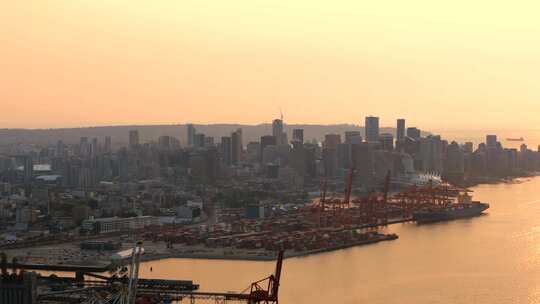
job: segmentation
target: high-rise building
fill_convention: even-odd
[[[356,175],[355,179],[359,182],[363,184],[369,183],[371,181],[374,174],[374,158],[373,145],[367,142],[363,142],[359,144],[353,144],[351,148],[351,158],[353,169],[354,167],[356,171]]]
[[[283,139],[283,121],[280,119],[274,119],[272,123],[272,135],[276,138],[277,142],[277,146],[278,145],[286,144],[286,141],[284,144]]]
[[[195,138],[196,130],[193,124],[187,124],[187,136],[188,146],[194,146],[194,142]]]
[[[259,162],[260,153],[260,143],[258,142],[249,142],[246,146],[246,160],[250,163],[254,163]]]
[[[27,183],[31,181],[33,177],[33,162],[32,157],[28,156],[25,156],[23,161],[24,178],[24,182]]]
[[[206,136],[205,139],[205,147],[214,147],[215,145],[214,141],[214,137],[208,136]]]
[[[88,140],[88,137],[82,137],[80,138],[79,147],[79,155],[84,156],[88,156],[89,154],[90,148]]]
[[[97,138],[93,138],[91,143],[90,150],[90,155],[92,156],[96,156],[98,153],[98,140]]]
[[[338,155],[337,146],[335,147],[324,147],[322,151],[322,156],[324,168],[324,172],[325,176],[332,176],[336,175],[338,166]]]
[[[496,147],[497,145],[497,135],[487,135],[486,138],[486,143],[487,147]]]
[[[260,158],[259,158],[262,163],[263,159],[263,153],[266,147],[271,146],[276,146],[277,144],[276,138],[274,136],[270,135],[265,135],[267,136],[262,136],[260,139]]]
[[[231,134],[232,155],[231,158],[233,164],[237,164],[241,161],[242,157],[243,146],[242,141],[242,129],[239,128]]]
[[[295,142],[303,143],[304,141],[304,130],[302,129],[293,129],[292,137],[292,141]]]
[[[194,135],[193,142],[193,146],[196,148],[203,148],[205,144],[205,134],[201,133],[197,133]]]
[[[165,136],[160,136],[158,139],[158,144],[159,148],[163,150],[167,150],[171,148],[171,137],[167,135],[163,135]]]
[[[365,133],[366,141],[371,142],[375,142],[379,140],[379,117],[369,116],[365,118]]]
[[[357,144],[361,143],[363,139],[362,138],[360,131],[345,131],[345,143],[348,144]]]
[[[394,138],[392,134],[388,133],[383,133],[379,135],[379,141],[381,144],[381,148],[384,150],[388,151],[392,151],[394,148]]]
[[[231,137],[222,137],[221,140],[221,147],[222,159],[224,164],[230,166],[232,163],[232,141]]]
[[[418,140],[421,136],[421,132],[418,128],[414,127],[411,127],[407,128],[407,137]]]
[[[472,153],[473,153],[474,148],[474,144],[471,142],[466,142],[463,146],[463,152],[471,154]]]
[[[396,134],[396,139],[399,143],[400,142],[404,139],[405,135],[405,123],[406,123],[405,119],[397,119]]]
[[[129,146],[133,148],[139,145],[139,134],[138,130],[130,130],[129,133]]]
[[[326,134],[325,136],[324,147],[327,148],[332,148],[336,149],[339,144],[341,144],[341,135],[337,134]]]
[[[106,153],[110,153],[112,150],[112,143],[111,138],[110,136],[106,136],[105,138],[104,147],[104,152]]]
[[[60,140],[57,142],[56,155],[58,157],[65,157],[66,155],[66,147],[62,140]]]

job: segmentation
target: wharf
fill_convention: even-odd
[[[43,264],[21,263],[17,263],[15,264],[8,262],[7,265],[8,268],[12,268],[15,266],[20,269],[31,270],[59,271],[70,272],[105,272],[113,269],[113,266],[111,264],[91,265],[75,265]]]

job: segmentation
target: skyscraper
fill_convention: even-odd
[[[497,135],[487,135],[486,138],[486,143],[487,147],[496,147],[497,145]]]
[[[361,133],[358,131],[345,131],[345,143],[348,144],[358,144],[362,142],[362,140]]]
[[[196,133],[195,135],[194,133],[193,143],[193,147],[199,148],[203,148],[205,144],[205,134],[201,133]]]
[[[23,160],[24,180],[25,183],[29,183],[32,180],[33,176],[33,162],[32,157],[28,156],[25,156]]]
[[[366,141],[371,142],[375,142],[379,140],[379,117],[369,116],[365,118],[365,133]]]
[[[411,127],[407,128],[407,137],[409,137],[413,139],[420,139],[421,135],[421,131],[418,128],[414,127]]]
[[[221,143],[222,155],[223,163],[229,166],[232,164],[232,141],[231,137],[222,137],[221,139]]]
[[[104,152],[106,153],[110,153],[112,150],[112,143],[111,138],[110,136],[106,136],[105,139],[104,148]]]
[[[194,140],[196,132],[196,130],[193,124],[187,124],[187,136],[188,146],[194,146]]]
[[[242,141],[242,129],[239,128],[231,134],[232,155],[231,157],[232,161],[233,164],[237,164],[241,161],[242,155],[243,146]]]
[[[302,129],[293,129],[292,141],[302,143],[304,142],[304,130]]]
[[[339,144],[341,144],[341,136],[338,134],[326,134],[325,137],[324,146],[325,148],[329,148],[336,149]]]
[[[283,121],[280,119],[275,119],[272,124],[272,135],[276,138],[277,144],[278,145],[286,144],[287,143],[283,143]]]
[[[396,138],[397,141],[400,142],[405,138],[405,123],[406,123],[405,119],[397,119],[397,123]]]
[[[271,135],[265,135],[267,136],[262,136],[260,139],[260,155],[259,159],[262,163],[263,159],[263,153],[266,147],[271,146],[275,146],[277,141],[275,137]]]
[[[379,140],[381,144],[381,146],[383,150],[392,151],[394,148],[394,139],[392,134],[388,133],[383,133],[379,135]]]
[[[130,130],[129,133],[129,146],[133,148],[134,147],[139,145],[139,134],[138,130]]]
[[[98,153],[98,140],[97,138],[93,138],[91,142],[90,149],[90,155],[92,156],[96,156]]]

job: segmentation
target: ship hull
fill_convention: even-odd
[[[474,203],[467,206],[456,207],[438,210],[430,211],[425,211],[415,212],[412,219],[418,223],[428,223],[452,220],[477,216],[483,213],[487,209],[489,208],[489,205],[484,203]]]

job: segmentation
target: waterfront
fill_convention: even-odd
[[[400,240],[359,247],[305,257],[285,260],[280,297],[282,303],[454,303],[540,303],[540,177],[513,184],[484,185],[473,188],[475,198],[492,204],[488,214],[477,218],[430,225],[401,224],[393,225],[387,231],[399,234]],[[148,278],[191,279],[202,286],[201,290],[226,291],[240,291],[252,281],[264,277],[273,271],[274,262],[266,262],[180,259],[168,259],[144,263],[141,267],[141,276]]]

